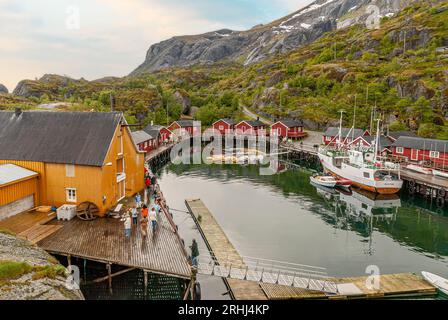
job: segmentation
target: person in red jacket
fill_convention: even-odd
[[[145,183],[148,193],[149,194],[150,194],[151,184],[151,179],[148,177],[146,177]]]

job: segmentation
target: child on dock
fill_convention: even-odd
[[[140,193],[138,193],[135,195],[135,199],[134,197],[136,204],[137,208],[140,208],[141,206],[141,197]]]

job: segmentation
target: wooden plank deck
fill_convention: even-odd
[[[145,161],[150,161],[154,158],[167,151],[168,150],[170,150],[174,145],[172,142],[171,144],[165,145],[158,148],[146,154]]]
[[[211,213],[201,200],[197,199],[198,200],[185,200],[188,209],[194,218],[199,228],[210,251],[212,251],[219,262],[230,260],[237,262],[241,261],[241,265],[244,265],[243,259],[229,240],[220,226]],[[249,281],[230,279],[225,279],[225,281],[231,291],[232,296],[237,300],[266,300],[267,298],[258,283]],[[198,224],[198,217],[201,216],[201,222]]]
[[[260,286],[270,300],[283,300],[324,299],[371,299],[399,297],[422,296],[433,296],[437,294],[437,289],[417,275],[409,273],[393,274],[380,276],[380,290],[370,290],[366,285],[367,276],[361,277],[354,277],[334,279],[338,283],[353,283],[362,292],[358,294],[350,296],[346,295],[327,295],[323,293],[310,291],[302,289],[263,283]]]
[[[99,218],[93,221],[83,221],[76,218],[70,221],[53,221],[51,225],[61,226],[61,229],[37,243],[39,247],[51,253],[60,255],[77,257],[105,263],[117,264],[123,266],[139,268],[152,273],[167,275],[185,279],[191,279],[191,269],[183,249],[183,245],[175,233],[164,215],[160,213],[158,227],[154,235],[149,230],[147,239],[142,238],[139,227],[133,226],[131,239],[125,239],[123,222],[119,219],[107,218]]]
[[[34,211],[29,211],[27,212],[23,212],[8,218],[4,220],[0,221],[0,230],[4,230],[12,232],[18,235],[23,232],[37,225],[44,224],[56,218],[56,213],[50,213]]]
[[[405,169],[401,169],[400,173],[403,180],[414,180],[424,185],[437,189],[444,189],[448,191],[448,180],[440,177],[438,177],[431,175],[427,175]]]

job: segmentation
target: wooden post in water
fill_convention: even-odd
[[[190,287],[191,299],[194,300],[196,299],[195,291],[195,287],[196,279],[197,269],[194,267],[191,268],[192,274],[192,279],[191,277]]]
[[[147,271],[144,270],[143,273],[144,271],[144,296],[146,300],[147,295],[148,279],[148,275]]]
[[[108,273],[108,278],[109,290],[111,295],[113,294],[112,285],[112,278],[111,265],[109,262],[106,266]]]
[[[71,266],[71,257],[69,254],[67,257],[67,261],[68,267]]]

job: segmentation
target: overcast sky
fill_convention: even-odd
[[[65,74],[77,78],[83,77],[90,80],[106,76],[124,76],[143,62],[146,52],[150,45],[176,35],[195,34],[223,28],[238,30],[248,29],[257,24],[268,22],[293,12],[313,1],[310,0],[118,0],[0,0],[0,80],[11,92],[21,79],[33,79],[47,73]]]

